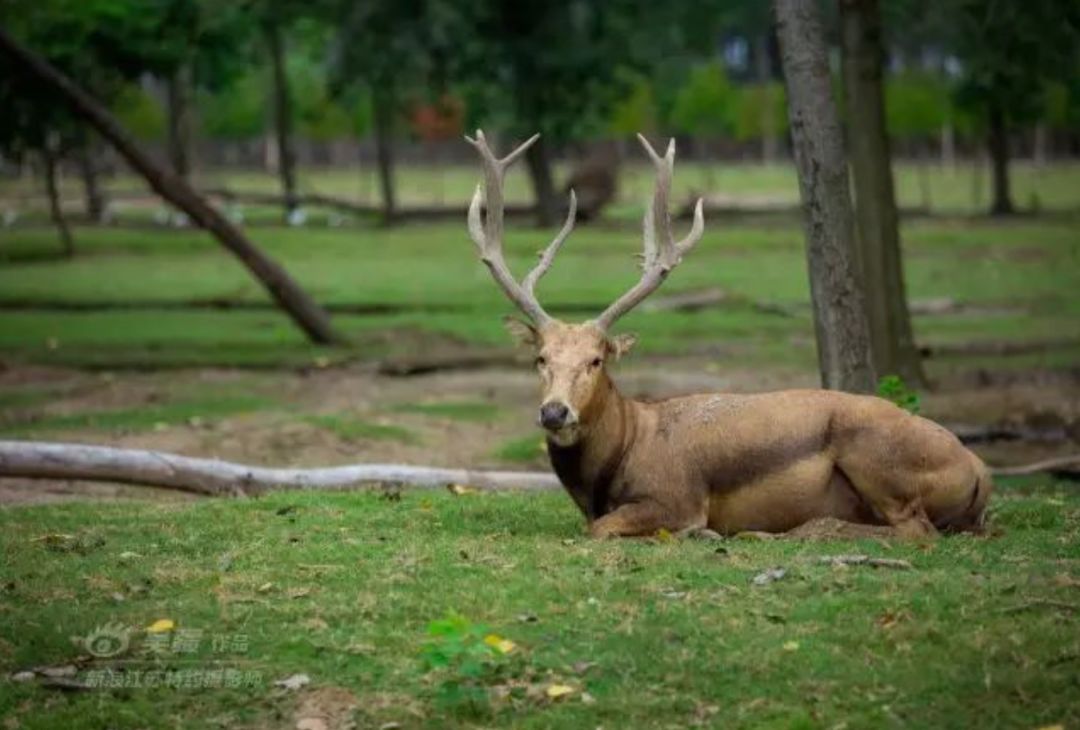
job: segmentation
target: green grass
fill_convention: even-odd
[[[479,422],[488,422],[496,420],[502,411],[496,404],[478,401],[445,401],[440,402],[405,403],[396,405],[393,410],[402,413],[413,413],[435,418],[460,421]]]
[[[1080,724],[1077,679],[1080,644],[1077,584],[1080,579],[1080,494],[1070,486],[1033,479],[1001,489],[993,505],[994,538],[948,537],[933,544],[647,541],[592,542],[581,537],[580,518],[565,495],[405,493],[398,502],[373,494],[282,493],[251,501],[209,500],[191,504],[78,504],[0,510],[3,580],[0,589],[0,671],[65,664],[84,652],[71,641],[111,622],[136,628],[124,660],[129,670],[229,667],[252,672],[253,685],[236,689],[103,689],[74,693],[3,681],[0,715],[22,728],[289,727],[298,695],[273,688],[271,682],[299,672],[311,676],[311,689],[341,686],[359,701],[352,718],[363,728],[397,721],[405,727],[683,727],[698,723],[727,727],[1027,727]],[[452,612],[517,644],[496,669],[480,671],[483,703],[471,707],[448,703],[439,690],[456,675],[427,670],[420,659],[430,623]],[[202,632],[192,652],[147,656],[145,626],[169,618],[180,630]],[[818,556],[854,552],[908,559],[914,570],[837,569],[818,564]],[[750,585],[754,574],[777,565],[788,569],[787,578],[763,587]],[[548,701],[542,690],[554,682],[573,688],[564,700]],[[233,640],[222,652],[213,650],[220,636]],[[498,686],[520,688],[497,700]]]
[[[419,443],[419,435],[408,429],[398,425],[374,423],[337,415],[319,415],[306,418],[308,422],[332,432],[341,438],[348,441],[361,440],[386,440],[404,443]]]
[[[137,407],[108,410],[92,410],[60,415],[36,415],[29,420],[5,424],[0,418],[0,436],[11,437],[20,437],[84,429],[94,429],[107,432],[133,432],[144,431],[166,426],[193,423],[211,423],[216,419],[241,413],[262,410],[273,407],[273,403],[263,398],[241,395],[223,395],[157,404],[150,404]]]
[[[543,438],[536,434],[508,440],[498,447],[493,454],[497,458],[504,461],[519,463],[533,463],[542,462],[546,457],[546,450]]]

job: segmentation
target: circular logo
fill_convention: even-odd
[[[119,623],[108,623],[95,629],[83,638],[83,645],[88,652],[95,657],[102,658],[114,657],[126,651],[130,642],[130,629]]]

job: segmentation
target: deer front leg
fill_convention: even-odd
[[[590,523],[589,530],[591,537],[600,539],[619,536],[647,536],[655,534],[661,529],[666,529],[673,533],[705,527],[706,519],[704,514],[692,517],[683,516],[677,510],[654,501],[640,501],[622,505]]]

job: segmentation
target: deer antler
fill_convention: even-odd
[[[519,285],[507,267],[503,254],[503,223],[504,211],[503,186],[505,171],[514,162],[539,138],[539,134],[534,135],[501,160],[495,156],[481,130],[477,130],[475,138],[465,138],[479,153],[484,173],[483,189],[478,185],[468,210],[468,224],[471,237],[479,250],[481,259],[488,267],[496,282],[512,302],[539,327],[551,322],[553,318],[544,311],[534,293],[535,285],[551,266],[555,256],[573,228],[576,214],[576,196],[571,189],[567,219],[559,233],[542,253],[538,263]],[[481,204],[486,204],[486,215],[481,222]]]
[[[655,166],[657,175],[653,199],[644,216],[642,275],[639,282],[608,307],[593,323],[606,331],[618,319],[656,290],[672,270],[700,239],[704,231],[703,202],[700,198],[695,207],[694,220],[691,230],[679,243],[674,241],[668,207],[675,153],[675,141],[671,140],[663,157],[659,156],[644,136],[639,133],[638,138]]]

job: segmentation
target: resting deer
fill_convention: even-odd
[[[795,390],[758,394],[698,394],[655,401],[633,400],[622,396],[608,374],[608,365],[631,350],[635,336],[608,334],[615,322],[657,289],[704,233],[702,203],[698,201],[691,230],[683,240],[674,241],[668,207],[674,160],[674,141],[660,157],[644,137],[638,135],[656,170],[655,191],[644,221],[643,272],[638,282],[595,319],[579,324],[562,323],[544,312],[533,291],[574,226],[576,203],[571,191],[567,221],[521,284],[512,276],[503,258],[503,181],[506,168],[521,156],[536,136],[499,160],[480,131],[470,142],[480,154],[485,186],[477,188],[468,212],[469,232],[496,283],[530,321],[507,318],[508,328],[517,339],[534,349],[542,394],[538,420],[546,433],[548,453],[555,472],[588,521],[591,536],[647,536],[663,529],[676,533],[710,530],[728,535],[743,531],[783,532],[820,518],[881,527],[900,536],[920,537],[948,531],[980,529],[992,485],[985,465],[946,429],[880,398],[821,390]]]

